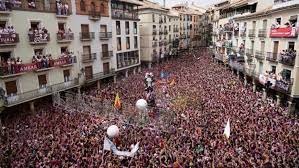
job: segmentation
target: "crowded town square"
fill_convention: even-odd
[[[45,101],[37,105],[35,113],[20,115],[8,115],[2,116],[2,125],[0,137],[0,167],[103,167],[107,168],[126,167],[142,168],[147,167],[171,167],[175,168],[190,167],[261,167],[265,168],[278,167],[287,167],[294,168],[299,166],[299,126],[297,118],[288,114],[286,106],[277,106],[271,96],[262,101],[262,92],[258,91],[254,92],[251,84],[244,85],[243,81],[226,66],[220,65],[213,60],[212,54],[208,52],[207,47],[187,52],[182,52],[175,58],[167,59],[155,64],[150,68],[144,68],[139,72],[120,79],[115,83],[111,82],[102,85],[100,89],[93,87],[86,89],[80,93],[71,93],[80,99],[77,103],[75,98],[69,95],[73,101],[65,101],[65,105],[71,108],[64,108],[49,101]],[[109,129],[113,124],[112,134]],[[137,103],[141,99],[141,106]],[[131,152],[123,152],[131,149]]]

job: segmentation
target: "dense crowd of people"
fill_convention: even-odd
[[[90,89],[86,94],[92,97],[97,97],[100,104],[106,102],[112,106],[116,94],[118,93],[122,102],[122,108],[120,113],[113,112],[115,117],[106,118],[102,115],[91,115],[87,113],[69,113],[55,109],[50,105],[43,104],[36,114],[25,116],[18,116],[3,118],[0,142],[0,167],[116,167],[172,167],[176,168],[185,167],[296,167],[299,162],[298,144],[299,140],[298,120],[286,115],[286,107],[276,107],[274,101],[270,98],[262,102],[260,92],[253,93],[250,85],[244,86],[240,80],[224,67],[213,62],[211,56],[203,49],[189,54],[185,53],[178,58],[154,65],[152,69],[145,69],[140,73],[119,80],[115,83],[110,83],[100,90]],[[127,121],[128,116],[138,116],[135,106],[137,99],[146,97],[145,93],[144,76],[145,72],[151,72],[155,78],[154,89],[156,96],[156,107],[150,108],[148,113],[156,113],[151,118],[151,122],[141,125]],[[107,127],[115,123],[120,129],[120,135],[112,140],[119,150],[128,150],[132,144],[140,142],[137,154],[131,158],[117,156],[108,151],[103,151],[103,143]],[[231,123],[231,136],[227,140],[223,135],[224,126],[229,118]],[[162,71],[168,74],[168,80],[159,78]],[[166,116],[161,125],[157,122],[162,115],[162,111]]]
[[[280,53],[280,57],[281,61],[286,63],[293,64],[294,64],[295,59],[297,54],[296,50],[288,49],[289,50],[284,50]]]

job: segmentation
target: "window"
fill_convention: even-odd
[[[292,16],[291,16],[289,20],[292,27],[296,27],[298,19],[298,16],[296,15]]]
[[[9,97],[17,95],[17,88],[16,81],[8,81],[10,82],[5,82],[6,92],[7,96]]]
[[[271,72],[275,74],[276,72],[276,66],[271,66]]]
[[[64,82],[66,82],[70,81],[70,71],[68,68],[67,70],[63,70],[64,80]]]
[[[105,6],[102,2],[100,5],[100,11],[101,13],[105,13],[105,9],[106,11]]]
[[[295,42],[289,42],[288,44],[288,48],[289,50],[293,50],[294,52],[295,48]]]
[[[121,34],[121,30],[120,21],[116,21],[116,29],[117,35],[120,35]]]
[[[134,34],[137,34],[137,22],[132,23],[134,24]]]
[[[138,39],[136,35],[134,38],[134,48],[137,49],[138,47]]]
[[[80,10],[82,11],[86,11],[85,4],[84,0],[81,0],[80,3]]]
[[[171,32],[171,25],[169,25],[169,32]]]
[[[130,31],[129,26],[129,22],[125,22],[125,30],[127,35],[128,35]]]
[[[46,88],[47,84],[47,80],[46,75],[39,75],[38,78],[39,83],[39,87],[40,89],[45,88]]]
[[[152,21],[155,22],[155,14],[152,14]]]
[[[121,45],[121,37],[117,37],[117,49],[118,51],[122,50]]]
[[[126,49],[130,49],[130,37],[126,37]]]
[[[283,69],[282,73],[281,71],[282,78],[283,80],[290,81],[291,79],[291,71],[286,69]]]
[[[276,23],[279,25],[281,25],[281,18],[276,18]]]

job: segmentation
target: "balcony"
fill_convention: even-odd
[[[52,95],[52,94],[66,90],[79,86],[79,80],[77,79],[75,79],[70,81],[46,86],[45,88],[37,89],[28,92],[20,93],[18,94],[13,96],[5,97],[5,101],[4,105],[7,107],[9,107],[36,99],[50,95]]]
[[[50,40],[50,34],[48,33],[40,33],[36,34],[28,34],[29,39],[29,43],[33,45],[43,44],[47,44]]]
[[[18,42],[19,44],[19,34],[15,33],[11,33],[9,34],[0,34],[0,46],[13,46],[17,44]]]
[[[83,41],[90,41],[95,38],[95,33],[93,32],[81,32],[80,35],[80,40]]]
[[[164,45],[164,41],[160,41],[159,43],[159,47],[163,46]]]
[[[56,17],[59,18],[68,18],[71,14],[71,10],[70,9],[66,9],[61,7],[60,9],[56,9]]]
[[[299,0],[274,0],[274,4],[272,8],[275,9],[286,7],[291,6],[298,4],[299,4]]]
[[[97,73],[93,74],[92,74],[91,78],[85,80],[85,83],[88,83],[97,81],[101,79],[107,78],[113,76],[115,76],[116,75],[115,70],[116,69],[111,68],[113,69],[110,69],[107,71]]]
[[[246,52],[247,59],[248,58],[252,58],[254,55],[254,50],[252,49],[248,49],[247,47]]]
[[[244,68],[244,64],[240,62],[236,61],[230,61],[229,64],[230,67],[238,71],[243,72],[245,67]]]
[[[279,28],[271,28],[270,33],[270,37],[273,38],[297,38],[298,36],[298,32],[297,28],[293,27],[289,26],[291,27]]]
[[[94,61],[95,59],[96,61],[96,53],[92,53],[90,54],[82,54],[82,62],[85,63],[89,63]]]
[[[233,41],[225,41],[224,43],[224,47],[227,48],[232,48],[233,47],[232,42]]]
[[[240,33],[240,37],[245,38],[246,38],[246,31],[241,31]]]
[[[278,54],[278,53],[267,52],[267,56],[266,59],[267,61],[277,63],[278,61],[277,62]]]
[[[112,12],[112,19],[116,19],[127,20],[139,20],[138,15],[138,13],[136,12],[126,12],[122,10],[116,9],[112,9],[111,14]]]
[[[294,66],[295,64],[296,55],[282,54],[280,54],[279,63],[280,63],[284,65],[290,66]]]
[[[70,66],[77,62],[77,61],[76,57],[64,57],[62,58],[61,58],[50,60],[48,64],[38,63],[17,64],[15,64],[10,67],[8,65],[0,66],[0,78],[8,78],[18,76],[28,72],[39,71],[41,71],[51,69],[57,67],[61,67]]]
[[[157,42],[152,42],[152,47],[155,47],[153,48],[157,47]]]
[[[100,32],[99,34],[100,36],[101,41],[102,40],[106,40],[112,38],[112,32]]]
[[[256,32],[255,34],[256,30],[254,29],[249,29],[248,37],[253,38],[256,36]]]
[[[178,30],[180,29],[176,28],[172,31],[176,33],[180,31]]]
[[[265,56],[265,52],[263,51],[256,51],[255,54],[255,58],[259,60],[264,60]]]
[[[157,30],[153,30],[152,35],[157,35]]]
[[[102,52],[101,55],[101,59],[104,60],[111,59],[109,58],[113,57],[113,51],[105,51],[107,52]]]
[[[294,79],[292,78],[288,80],[277,80],[275,85],[275,89],[278,91],[288,94],[292,92],[291,91],[293,84]]]
[[[163,35],[164,33],[164,32],[160,30],[159,33],[159,35]]]
[[[57,33],[57,42],[60,43],[65,43],[70,42],[74,40],[74,33]]]
[[[267,35],[267,30],[265,29],[259,29],[258,36],[258,37],[263,38],[265,38]]]
[[[100,19],[101,17],[101,12],[94,11],[90,11],[89,14],[89,19],[92,20],[96,21]]]

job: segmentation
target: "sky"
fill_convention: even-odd
[[[173,6],[174,5],[179,3],[183,3],[187,1],[188,1],[189,5],[190,4],[193,2],[198,6],[206,7],[206,6],[219,2],[223,1],[221,0],[165,0],[166,2],[166,6],[169,7]],[[152,1],[161,3],[162,4],[163,4],[163,0],[152,0]]]

